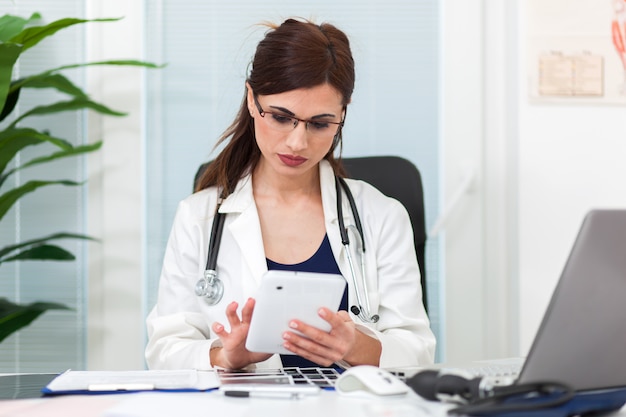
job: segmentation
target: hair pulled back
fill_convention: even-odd
[[[355,79],[354,63],[347,36],[340,30],[331,24],[325,23],[318,25],[311,22],[292,19],[288,19],[279,25],[268,24],[269,30],[257,46],[249,76],[247,80],[255,94],[264,95],[277,94],[301,88],[311,88],[327,83],[341,93],[344,109],[350,102],[354,87]],[[216,185],[223,190],[222,195],[226,196],[233,192],[238,180],[249,170],[253,170],[261,157],[254,135],[254,120],[248,110],[245,92],[244,97],[237,115],[233,122],[220,137],[216,146],[230,139],[225,147],[208,167],[200,178],[196,187],[196,191]],[[335,142],[325,157],[331,164],[338,175],[344,174],[341,164],[335,160],[333,153],[336,144]],[[342,141],[340,129],[337,142]]]

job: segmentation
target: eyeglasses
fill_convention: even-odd
[[[313,136],[320,139],[333,138],[338,132],[345,122],[335,122],[322,119],[318,120],[314,120],[300,119],[296,117],[282,113],[267,111],[263,110],[256,95],[254,95],[254,100],[260,115],[267,123],[269,127],[277,131],[284,132],[288,132],[294,130],[300,122],[303,122],[308,133]],[[270,115],[271,117],[266,118],[265,115]]]

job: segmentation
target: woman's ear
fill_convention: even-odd
[[[249,112],[252,117],[254,117],[255,102],[254,99],[254,93],[249,83],[247,82],[245,83],[247,92],[246,96],[247,98],[247,105]]]

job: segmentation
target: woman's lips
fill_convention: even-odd
[[[291,167],[295,167],[300,165],[307,161],[307,159],[303,157],[291,155],[282,154],[278,154],[278,156],[282,162],[286,165]]]

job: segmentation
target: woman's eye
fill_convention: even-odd
[[[327,129],[330,127],[329,123],[325,122],[321,122],[309,121],[308,123],[310,128],[317,131],[322,131]]]
[[[273,119],[277,122],[281,124],[293,124],[293,121],[291,117],[278,114],[272,114]]]

